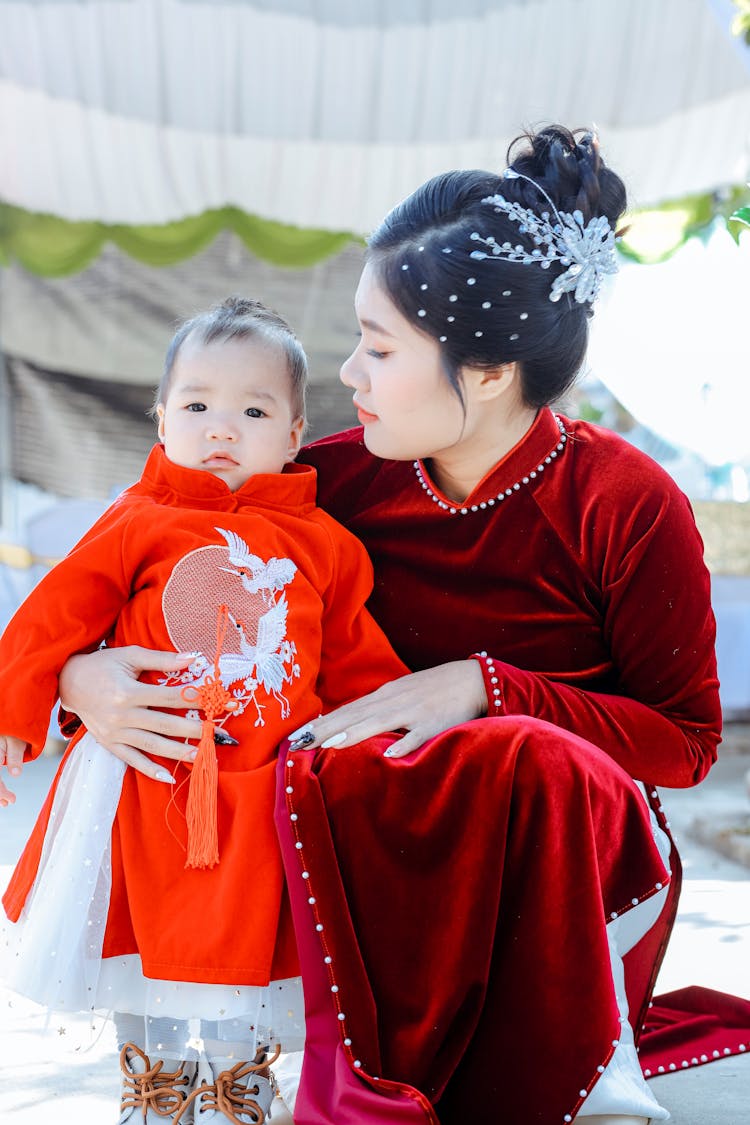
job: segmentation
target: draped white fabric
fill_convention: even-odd
[[[461,0],[248,0],[88,0],[0,0],[0,200],[63,217],[118,223],[162,223],[231,203],[260,216],[307,227],[368,232],[390,207],[429,175],[452,166],[500,167],[507,144],[524,125],[553,120],[600,127],[612,164],[622,172],[640,206],[742,180],[749,174],[750,75],[747,49],[731,41],[723,0]]]

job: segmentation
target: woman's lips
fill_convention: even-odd
[[[378,416],[365,411],[363,408],[358,406],[357,409],[357,414],[360,424],[364,425],[378,421]]]

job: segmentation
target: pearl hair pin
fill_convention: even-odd
[[[483,244],[488,249],[471,251],[470,257],[475,260],[505,261],[527,265],[536,264],[545,270],[555,263],[567,268],[552,281],[549,299],[555,303],[566,293],[571,293],[577,303],[592,303],[598,295],[604,275],[616,273],[618,267],[614,231],[605,215],[596,216],[585,222],[581,211],[577,209],[570,213],[559,211],[545,189],[533,179],[508,168],[504,174],[505,180],[523,180],[532,185],[547,202],[552,210],[539,213],[507,199],[499,193],[482,199],[483,204],[492,205],[496,213],[504,213],[512,223],[517,223],[520,234],[527,235],[535,245],[532,251],[519,244],[513,245],[509,240],[499,244],[492,235],[484,236],[475,231],[470,235],[471,240]]]

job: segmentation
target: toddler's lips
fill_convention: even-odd
[[[214,466],[218,467],[222,466],[226,467],[237,466],[238,462],[230,455],[226,453],[213,453],[202,461],[204,465]]]

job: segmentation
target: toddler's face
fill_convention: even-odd
[[[252,476],[261,473],[278,473],[298,453],[304,422],[293,413],[291,380],[285,356],[280,348],[262,339],[242,339],[208,343],[188,337],[179,350],[173,369],[166,402],[158,404],[158,432],[168,458],[177,465],[208,471],[222,478],[234,492]]]

